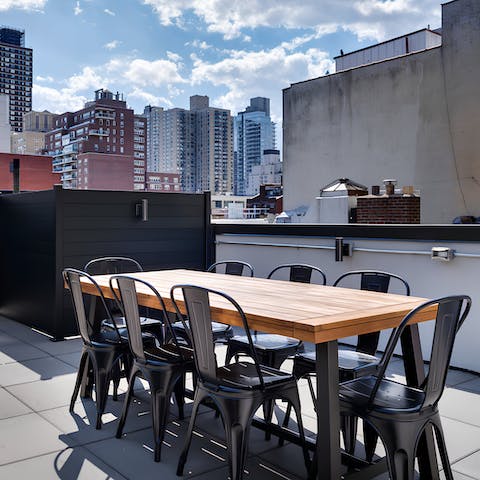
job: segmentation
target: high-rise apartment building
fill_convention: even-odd
[[[5,94],[9,96],[9,122],[12,131],[18,132],[22,131],[22,120],[23,114],[31,110],[32,92],[32,49],[25,48],[24,41],[24,31],[7,27],[0,27],[0,94]]]
[[[83,109],[73,113],[67,112],[56,117],[54,123],[54,129],[46,134],[46,149],[53,157],[53,171],[61,173],[63,188],[126,190],[145,190],[145,153],[147,141],[146,120],[143,116],[136,115],[128,108],[121,94],[101,89],[95,92],[95,101],[87,102]]]
[[[9,97],[4,94],[0,94],[0,153],[10,153],[10,135],[9,112]]]
[[[235,144],[234,181],[235,194],[240,195],[254,195],[258,193],[258,188],[249,180],[254,166],[260,165],[264,150],[275,150],[275,124],[271,121],[270,114],[270,99],[262,97],[257,97],[250,100],[250,105],[243,112],[239,112],[235,119]]]
[[[196,188],[197,192],[209,190],[213,193],[220,194],[233,193],[233,121],[229,110],[217,108],[209,106],[209,96],[196,96],[190,97],[190,110],[194,117],[195,150],[193,161]]]
[[[178,173],[180,177],[180,183],[182,191],[195,192],[210,190],[215,193],[232,193],[233,144],[233,127],[230,111],[209,106],[209,97],[196,95],[190,98],[190,110],[179,108],[174,108],[166,110],[160,107],[146,107],[144,111],[148,130],[147,157],[148,171],[160,173]]]
[[[45,133],[53,129],[53,124],[54,114],[45,110],[44,112],[31,111],[24,114],[23,119],[23,131],[19,132],[11,132],[11,152],[21,154],[30,154],[35,155],[42,154],[45,150]]]

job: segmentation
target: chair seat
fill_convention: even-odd
[[[140,323],[142,327],[147,326],[153,326],[162,325],[162,322],[159,320],[146,317],[140,317]],[[114,321],[118,329],[126,328],[126,324],[125,317],[121,316],[115,316]],[[108,319],[102,320],[102,326],[109,328],[114,329],[112,322]]]
[[[230,339],[233,335],[233,330],[230,325],[217,322],[212,322],[212,329],[214,340],[223,339]],[[184,324],[180,321],[179,321],[172,324],[172,328],[174,329],[175,333],[181,337],[186,336]]]
[[[249,390],[262,388],[257,372],[255,364],[246,362],[237,362],[217,368],[217,377],[225,385],[220,387],[221,389],[228,385],[238,389],[245,389]],[[262,365],[260,365],[265,387],[274,386],[278,386],[278,384],[293,381],[295,380],[291,374],[272,368]]]
[[[177,347],[173,344],[165,344],[160,347],[152,346],[145,346],[144,351],[147,363],[152,364],[162,364],[183,363],[186,361],[193,361],[193,351],[189,348],[180,346],[182,356],[180,355]]]
[[[389,379],[383,379],[377,392],[373,405],[368,409],[381,413],[391,414],[410,413],[420,411],[425,394],[422,390],[404,385]],[[354,406],[354,410],[359,410],[364,411],[369,407],[368,402],[371,393],[377,379],[374,375],[370,375],[347,382],[342,383],[339,388],[340,400]]]
[[[343,349],[338,349],[338,362],[340,371],[355,372],[359,376],[358,374],[366,375],[375,371],[379,362],[379,358],[375,356],[353,350]],[[315,367],[315,360],[316,358],[315,351],[308,351],[297,355],[296,359],[312,364],[313,371]]]
[[[113,330],[105,329],[92,335],[90,339],[92,344],[95,346],[100,347],[103,345],[110,347],[114,344],[123,344],[128,346],[128,338],[122,335],[120,330],[120,340],[117,333],[117,332]]]
[[[252,335],[253,344],[256,350],[277,350],[292,349],[293,354],[301,342],[297,339],[274,334],[258,333]],[[228,341],[232,345],[237,344],[244,345],[248,345],[248,338],[245,334],[241,336],[234,336]]]

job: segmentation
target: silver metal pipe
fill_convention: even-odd
[[[216,240],[215,244],[235,245],[254,246],[277,247],[302,248],[306,249],[329,250],[335,250],[335,246],[313,245],[294,244],[272,243],[254,242],[250,242],[230,241]]]

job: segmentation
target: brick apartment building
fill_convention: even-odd
[[[84,108],[76,112],[67,112],[55,117],[53,129],[45,135],[46,150],[53,156],[53,171],[61,174],[61,181],[64,188],[122,190],[145,190],[145,182],[146,118],[134,114],[133,110],[128,108],[121,94],[100,89],[95,92],[95,100],[86,103]]]
[[[174,173],[148,172],[146,174],[146,191],[172,192],[181,192],[180,174]]]
[[[60,183],[60,174],[51,172],[52,158],[49,156],[27,155],[4,153],[0,153],[0,192],[10,192],[14,190],[14,163],[18,169],[19,191],[28,191],[49,190],[56,184]]]

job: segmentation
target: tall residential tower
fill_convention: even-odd
[[[0,27],[0,94],[6,94],[9,98],[9,121],[12,132],[22,132],[22,120],[23,114],[31,110],[32,100],[32,49],[25,48],[24,41],[24,31],[7,27]]]
[[[275,124],[271,121],[270,114],[270,99],[262,97],[257,97],[250,100],[250,106],[246,108],[244,112],[239,112],[235,119],[235,155],[234,178],[235,193],[238,195],[254,195],[258,193],[257,187],[250,179],[253,167],[261,164],[262,155],[265,150],[275,150]]]
[[[146,119],[148,132],[147,157],[148,172],[179,174],[182,191],[188,192],[198,192],[209,190],[217,194],[232,193],[233,163],[233,124],[230,111],[209,106],[209,97],[196,95],[190,98],[190,110],[179,108],[174,108],[166,110],[160,107],[146,106],[143,115]]]

